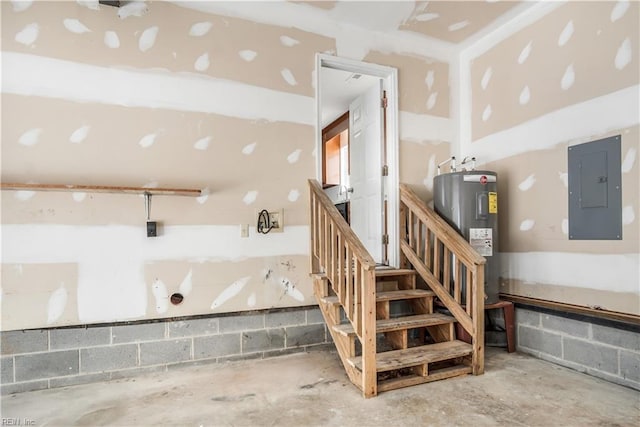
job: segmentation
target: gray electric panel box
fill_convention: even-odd
[[[622,240],[621,140],[621,135],[611,137],[577,145],[568,148],[568,180],[569,240]]]

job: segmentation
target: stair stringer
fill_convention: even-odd
[[[339,312],[340,308],[332,304],[326,303],[321,299],[328,295],[328,279],[322,275],[314,275],[314,293],[320,309],[323,315],[328,330],[332,338],[341,361],[350,380],[354,384],[362,391],[362,372],[349,363],[348,359],[355,356],[355,338],[352,336],[347,336],[337,333],[333,327],[340,323],[340,316]]]

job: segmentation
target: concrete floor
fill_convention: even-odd
[[[206,426],[445,426],[452,425],[555,426],[640,426],[640,393],[521,354],[507,354],[504,349],[490,349],[486,352],[486,375],[461,377],[384,393],[366,401],[347,379],[335,352],[321,352],[291,355],[272,359],[190,367],[128,379],[4,396],[1,403],[3,424],[7,418],[32,419],[37,426],[106,425],[120,426],[161,425]]]

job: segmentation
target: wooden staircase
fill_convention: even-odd
[[[402,195],[416,197],[407,187],[401,187],[403,240],[401,247],[403,254],[401,269],[378,268],[350,228],[326,196],[317,182],[310,179],[311,209],[311,265],[315,295],[348,376],[353,383],[361,389],[366,398],[381,392],[471,373],[479,374],[483,372],[484,311],[482,302],[475,301],[483,290],[483,258],[463,246],[467,244],[455,231],[451,234],[453,243],[439,242],[445,236],[438,227],[450,227],[443,221],[424,227],[419,218],[432,223],[433,218],[415,214],[427,206],[408,207]],[[456,339],[454,325],[459,322],[472,338],[472,345]],[[463,279],[469,283],[467,297],[472,303],[462,307],[460,290]],[[430,289],[418,288],[416,279],[420,276]],[[434,311],[435,298],[446,310]],[[456,250],[455,245],[462,245],[463,251]],[[441,271],[446,258],[446,273]],[[446,275],[446,285],[441,282]],[[452,267],[455,274],[448,274]],[[466,259],[471,254],[472,261]]]

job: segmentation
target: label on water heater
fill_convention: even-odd
[[[497,194],[496,192],[490,192],[488,193],[488,197],[489,213],[492,214],[497,214],[498,211]]]
[[[493,256],[493,251],[492,228],[469,228],[469,241],[470,245],[474,248],[479,255],[484,256]]]
[[[463,181],[466,182],[473,182],[480,183],[484,185],[488,183],[495,183],[496,181],[496,176],[494,175],[464,175],[463,177]]]

